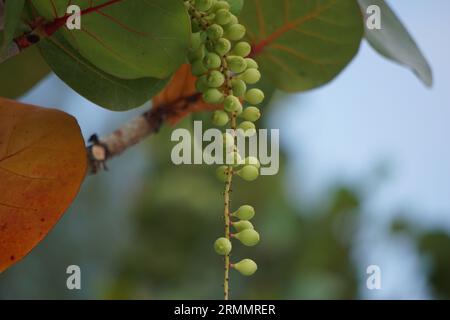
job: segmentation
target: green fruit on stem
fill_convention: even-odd
[[[223,37],[224,32],[223,28],[219,25],[218,24],[214,24],[209,27],[208,26],[207,32],[209,39],[213,40],[214,41],[219,39]]]
[[[234,96],[230,95],[226,97],[224,101],[224,110],[231,113],[233,112],[237,112],[242,111],[242,105],[239,99],[240,98],[238,98]]]
[[[255,211],[253,207],[249,205],[243,205],[239,208],[233,214],[232,212],[232,216],[236,217],[241,220],[250,220],[254,217],[255,213]]]
[[[228,56],[227,59],[228,66],[231,70],[233,72],[238,74],[244,72],[247,68],[247,64],[244,58],[239,56]]]
[[[253,224],[249,221],[245,220],[240,220],[242,221],[233,222],[232,224],[235,229],[239,232],[248,229],[254,229],[254,228]]]
[[[233,14],[231,16],[230,22],[226,25],[223,27],[228,28],[229,28],[229,27],[238,23],[239,21],[237,17]]]
[[[231,242],[227,238],[221,237],[216,240],[214,244],[214,248],[217,254],[222,255],[226,255],[230,254],[231,250],[232,250],[232,246]]]
[[[256,127],[254,123],[249,121],[244,121],[239,124],[238,129],[239,129],[243,130],[244,134],[244,136],[249,137],[254,135],[255,133],[256,135]]]
[[[253,68],[249,68],[241,75],[241,79],[245,81],[248,84],[256,84],[261,78],[261,74],[259,70]]]
[[[247,42],[243,41],[236,44],[233,49],[233,54],[238,55],[236,56],[246,57],[250,54],[252,49],[250,44]]]
[[[245,96],[245,100],[249,103],[253,105],[257,105],[263,102],[265,97],[263,92],[259,89],[254,88],[247,91],[247,92]]]
[[[202,60],[196,60],[192,65],[191,73],[195,76],[199,76],[204,74],[208,71],[204,64]]]
[[[252,106],[245,108],[240,116],[240,118],[244,119],[248,121],[254,122],[260,119],[261,115],[261,114],[260,110],[256,107]]]
[[[202,11],[206,11],[210,10],[214,3],[212,0],[195,0],[194,5],[197,10]]]
[[[206,81],[209,86],[213,88],[217,88],[221,87],[224,83],[225,82],[225,78],[223,74],[220,72],[216,70],[214,70],[210,72],[210,74],[206,77]]]
[[[188,59],[191,64],[192,64],[197,61],[200,60],[203,65],[203,63],[202,61],[205,55],[205,46],[203,45],[201,45],[198,49],[194,51],[190,51],[188,54]]]
[[[210,88],[208,84],[207,85],[206,76],[204,75],[202,76],[196,80],[196,87],[197,91],[202,92],[202,93],[205,92]]]
[[[242,39],[245,36],[246,32],[246,27],[241,24],[237,23],[230,26],[225,30],[225,35],[229,40],[234,41],[238,41]]]
[[[227,1],[223,0],[220,0],[216,2],[213,8],[214,11],[216,12],[222,9],[230,10],[230,5]]]
[[[230,170],[228,166],[220,166],[220,167],[216,169],[216,176],[218,180],[222,182],[226,182],[227,181],[230,174],[231,174]]]
[[[247,86],[245,82],[243,80],[237,79],[233,79],[231,82],[232,87],[233,95],[237,97],[242,98],[244,97],[247,90]]]
[[[203,60],[203,62],[204,66],[208,69],[216,69],[220,67],[222,63],[220,56],[214,53],[210,52],[208,52],[205,56]]]
[[[254,246],[258,244],[260,240],[260,236],[258,232],[256,230],[252,229],[246,229],[232,236],[237,239],[243,244],[246,246]]]
[[[253,260],[249,259],[244,259],[239,262],[232,265],[232,267],[245,276],[250,276],[254,274],[257,270],[257,265]]]
[[[215,89],[211,88],[213,89],[208,89],[203,95],[203,99],[206,103],[215,104],[219,104],[223,102],[224,96],[222,92],[217,89]]]
[[[245,60],[246,60],[248,68],[259,69],[259,65],[258,64],[254,59],[250,58],[246,58]]]
[[[216,110],[218,111],[214,111],[212,118],[212,123],[216,126],[220,127],[224,126],[228,123],[230,119],[228,113],[225,113],[227,112],[220,110]]]
[[[236,172],[242,178],[247,181],[253,181],[257,179],[259,175],[259,171],[255,166],[249,165],[247,165],[243,167],[243,168]]]
[[[231,47],[231,43],[228,39],[222,38],[215,43],[214,50],[218,55],[223,56],[227,54],[230,51]]]
[[[216,15],[215,20],[216,23],[221,25],[225,25],[231,22],[232,16],[231,12],[229,10],[225,9],[221,9],[216,11]]]
[[[255,157],[250,156],[244,159],[244,164],[247,165],[251,165],[257,168],[258,169],[260,169],[261,165],[259,160]]]

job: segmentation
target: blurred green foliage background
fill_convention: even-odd
[[[213,252],[212,243],[222,232],[222,184],[214,178],[214,168],[205,166],[174,166],[169,158],[174,144],[169,141],[172,128],[165,127],[162,131],[111,164],[112,171],[88,178],[76,202],[46,239],[25,259],[0,276],[0,298],[101,299],[220,299],[222,294],[222,259]],[[232,207],[247,203],[254,204],[257,214],[254,221],[263,237],[261,243],[255,249],[236,246],[231,259],[252,258],[258,262],[259,270],[253,277],[246,278],[233,271],[231,278],[231,294],[234,299],[359,299],[367,277],[355,257],[358,235],[363,225],[361,203],[365,201],[362,186],[332,185],[315,207],[293,201],[286,171],[290,159],[282,152],[280,173],[275,176],[264,176],[252,184],[238,180],[233,186]],[[424,231],[404,221],[395,221],[389,231],[392,237],[408,237],[426,261],[428,268],[427,277],[435,298],[450,298],[450,237],[444,232]],[[68,291],[65,285],[66,267],[71,264],[80,265],[82,272],[82,291]],[[189,117],[180,126],[191,127],[193,118]],[[198,114],[193,119],[207,120],[208,114]],[[302,181],[296,181],[294,188],[302,188]]]

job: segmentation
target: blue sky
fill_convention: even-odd
[[[424,52],[434,71],[434,85],[432,89],[425,88],[410,71],[382,58],[365,43],[353,63],[332,83],[315,91],[290,97],[273,119],[272,126],[281,128],[281,139],[291,154],[293,196],[307,202],[314,202],[323,191],[330,187],[330,182],[345,182],[366,188],[363,229],[360,235],[361,244],[354,254],[361,266],[360,275],[364,279],[366,265],[380,264],[383,274],[383,290],[376,292],[368,292],[362,282],[361,295],[367,298],[428,298],[430,294],[423,277],[425,268],[411,244],[403,239],[393,239],[385,233],[386,224],[391,218],[401,212],[417,223],[430,227],[445,227],[450,230],[450,66],[449,60],[450,55],[450,18],[450,0],[397,0],[389,2],[403,21]],[[374,170],[381,165],[388,165],[390,175],[378,184],[374,183]],[[297,178],[302,180],[302,189],[295,189]]]
[[[450,2],[443,0],[424,1],[396,0],[392,5],[420,45],[433,68],[435,85],[432,89],[425,88],[411,72],[382,58],[365,43],[356,59],[334,82],[320,89],[308,93],[290,97],[284,106],[280,106],[281,114],[275,117],[273,125],[283,128],[281,134],[296,160],[307,167],[299,166],[303,170],[297,174],[308,184],[307,197],[313,196],[331,180],[358,181],[365,176],[369,177],[372,170],[384,162],[389,165],[391,175],[375,195],[378,200],[371,204],[380,210],[380,214],[390,215],[389,210],[395,208],[413,208],[419,216],[425,213],[427,222],[436,219],[437,224],[444,222],[450,227],[450,78],[450,39],[444,35],[450,30],[450,20],[447,15],[450,10]]]

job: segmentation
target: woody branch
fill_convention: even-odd
[[[140,116],[129,121],[124,124],[119,128],[110,134],[100,138],[93,134],[90,140],[91,144],[87,148],[88,157],[89,161],[90,173],[95,174],[106,168],[105,163],[111,159],[120,155],[131,147],[137,144],[147,137],[158,132],[167,119],[177,116],[187,110],[198,102],[202,96],[198,93],[192,95],[180,98],[172,102],[163,105],[153,106],[153,108]]]

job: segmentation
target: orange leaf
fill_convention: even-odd
[[[163,113],[166,115],[166,119],[171,125],[175,125],[177,123],[184,117],[193,112],[209,111],[218,109],[221,106],[207,104],[203,100],[195,87],[196,77],[191,74],[191,68],[189,64],[183,64],[174,75],[171,81],[161,93],[153,98],[153,109],[157,109],[164,108],[168,110]]]
[[[77,123],[74,118],[60,111],[28,105],[5,99],[0,97],[0,273],[23,257],[45,237],[74,199],[86,174],[87,166],[87,159],[84,141]]]

